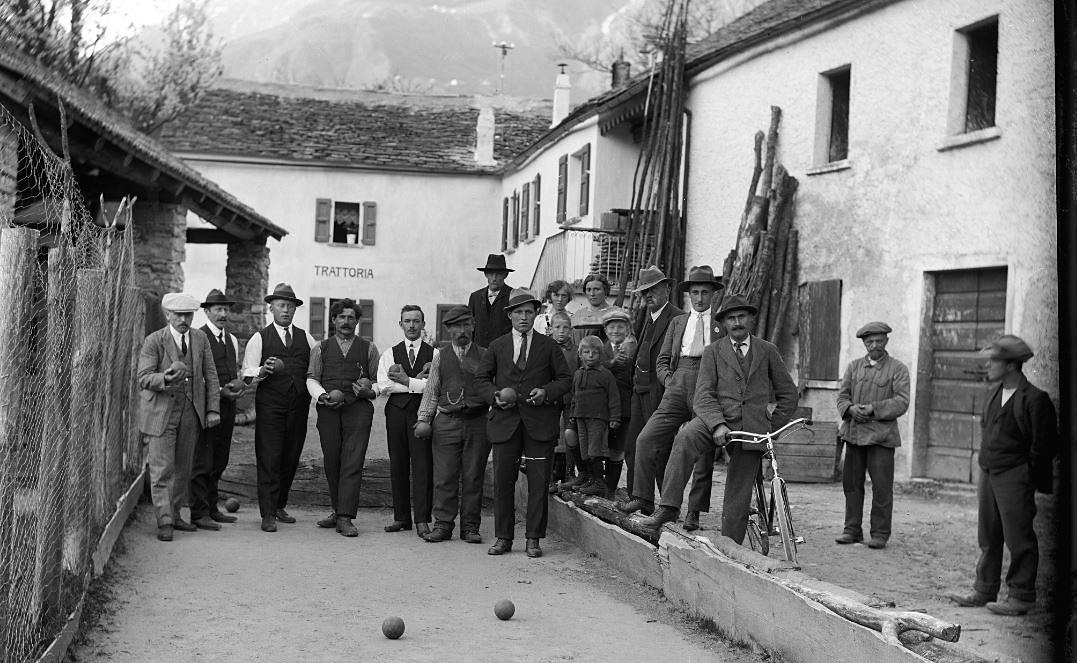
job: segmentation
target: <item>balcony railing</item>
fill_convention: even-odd
[[[627,239],[624,229],[610,228],[605,229],[569,228],[551,236],[546,239],[531,281],[531,290],[540,294],[551,281],[561,279],[579,285],[588,274],[597,272],[605,276],[616,290],[619,286]],[[642,252],[636,249],[629,263],[629,287],[633,286],[634,278],[640,268],[638,255]]]

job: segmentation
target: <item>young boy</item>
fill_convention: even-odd
[[[577,484],[576,489],[585,494],[607,496],[607,487],[605,473],[605,461],[610,457],[609,440],[609,431],[621,428],[621,399],[616,381],[612,373],[602,364],[603,344],[599,337],[589,336],[581,340],[577,351],[580,366],[575,373],[573,383],[573,417],[579,440],[579,453],[584,465],[589,466],[592,479],[583,485]]]
[[[568,436],[568,421],[571,416],[572,395],[570,391],[563,399],[561,434],[554,451],[553,468],[551,474],[549,493],[556,493],[559,483],[572,476],[575,463],[567,463],[566,459],[569,452],[566,450],[567,438],[575,438],[575,433],[574,429]],[[550,338],[556,342],[562,351],[570,371],[574,374],[578,367],[578,363],[574,341],[572,335],[571,318],[566,312],[560,311],[551,315],[548,330]]]
[[[601,317],[607,341],[603,348],[603,364],[608,368],[615,378],[622,406],[620,424],[617,428],[611,427],[609,434],[609,447],[610,455],[605,468],[606,486],[610,495],[615,493],[622,471],[625,455],[625,437],[631,413],[629,406],[633,390],[633,378],[634,368],[632,360],[636,352],[637,342],[630,332],[630,318],[628,312],[619,307],[612,307]]]

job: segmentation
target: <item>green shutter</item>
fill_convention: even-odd
[[[308,301],[310,309],[309,312],[309,330],[314,339],[321,340],[325,338],[325,324],[326,306],[324,297],[310,297]]]
[[[558,165],[557,198],[556,209],[556,222],[562,224],[566,222],[567,188],[568,164],[568,155],[563,155],[559,158]]]
[[[578,212],[580,217],[588,215],[589,210],[589,186],[590,164],[590,144],[587,144],[579,154],[580,158],[580,192]]]
[[[502,253],[506,252],[508,248],[509,210],[509,198],[505,197],[503,200],[503,215],[502,222],[501,249]]]
[[[530,202],[530,183],[524,183],[522,189],[521,215],[520,228],[522,236],[522,240],[527,240],[530,236],[530,224],[529,220]]]
[[[541,210],[540,196],[541,175],[536,173],[532,187],[533,209],[532,219],[533,227],[532,235],[536,237],[540,237],[540,208]]]
[[[361,240],[362,244],[369,246],[375,245],[377,216],[377,206],[375,202],[363,202],[363,209],[362,236]]]
[[[512,247],[514,248],[518,247],[520,234],[519,224],[520,218],[520,204],[519,193],[514,191],[512,195]]]
[[[374,316],[374,301],[370,299],[360,299],[358,303],[362,310],[362,316],[359,321],[357,332],[359,336],[370,342],[373,340]],[[367,368],[367,360],[363,357],[363,367]],[[374,376],[369,376],[373,381],[377,378]]]
[[[839,357],[841,338],[841,280],[829,280],[803,283],[799,289],[799,330],[798,334],[799,356],[799,379],[837,381],[840,377]]]
[[[332,200],[320,198],[316,200],[316,209],[315,242],[331,242],[331,230]]]

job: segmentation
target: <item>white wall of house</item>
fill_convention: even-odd
[[[703,72],[692,81],[688,103],[694,115],[690,160],[687,264],[719,264],[733,246],[752,169],[754,132],[768,126],[771,104],[783,108],[778,159],[800,183],[795,221],[800,233],[800,281],[842,279],[840,366],[865,352],[854,331],[868,320],[882,319],[894,326],[889,351],[911,368],[915,396],[927,273],[946,269],[1008,267],[1005,330],[1024,337],[1037,353],[1025,370],[1031,381],[1057,395],[1057,320],[1053,21],[1051,4],[1035,0],[906,0],[872,12],[778,38]],[[977,134],[981,140],[955,146],[950,124],[952,84],[963,81],[961,72],[955,73],[955,31],[998,14],[998,68],[995,128]],[[851,64],[848,160],[832,169],[818,168],[815,152],[820,74]],[[914,406],[899,423],[904,444],[898,453],[899,475],[912,473]],[[835,420],[833,389],[810,389],[803,400],[816,408],[816,419]],[[785,350],[791,368],[795,363],[794,341]]]
[[[188,158],[187,163],[290,232],[280,243],[270,239],[269,283],[289,282],[302,300],[316,297],[335,298],[371,299],[374,303],[374,342],[383,349],[399,341],[399,308],[408,303],[423,307],[432,336],[434,332],[438,304],[466,303],[470,292],[486,283],[476,267],[485,264],[486,254],[497,249],[489,241],[499,220],[493,201],[498,200],[499,180],[493,176],[449,175],[353,170],[330,167],[305,167],[229,162]],[[320,198],[352,202],[377,202],[376,240],[374,246],[329,244],[315,241],[315,201]],[[186,288],[197,295],[223,286],[226,250],[223,245],[187,245]],[[300,308],[295,323],[309,329],[310,306]]]

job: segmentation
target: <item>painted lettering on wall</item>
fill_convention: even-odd
[[[315,276],[360,279],[374,279],[374,269],[358,267],[340,266],[314,265],[315,272]]]

